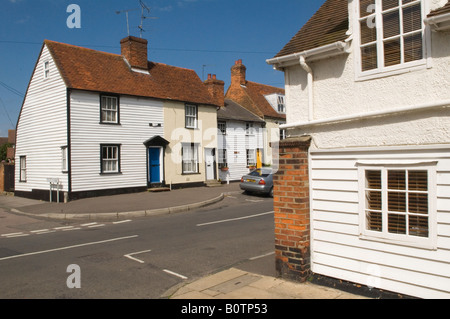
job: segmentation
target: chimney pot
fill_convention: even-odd
[[[235,64],[231,69],[231,84],[234,85],[246,85],[247,81],[246,80],[246,68],[242,63],[242,59],[240,59],[235,62]]]
[[[208,74],[208,75],[207,79],[210,80],[211,78],[211,74]]]

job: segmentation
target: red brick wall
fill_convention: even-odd
[[[121,40],[121,53],[128,61],[132,67],[148,70],[148,42],[147,40],[131,36]]]
[[[0,163],[0,193],[4,192],[5,191],[4,186],[4,167],[3,163]]]
[[[204,83],[206,86],[210,94],[213,98],[215,103],[220,106],[224,106],[224,98],[225,100],[224,93],[224,81],[218,80],[215,75],[208,74],[208,78]]]
[[[279,168],[274,177],[274,198],[276,266],[277,274],[282,277],[293,280],[302,282],[306,281],[310,273],[310,219],[308,151],[310,144],[310,137],[303,137],[299,138],[290,138],[279,142]]]

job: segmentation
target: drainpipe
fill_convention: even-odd
[[[307,73],[308,96],[308,108],[309,116],[308,114],[309,121],[313,121],[314,117],[314,98],[313,93],[314,95],[314,86],[313,88],[314,83],[314,79],[313,72],[309,65],[306,62],[305,58],[302,54],[299,59],[300,64],[302,67]]]

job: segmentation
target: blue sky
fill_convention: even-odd
[[[230,83],[230,69],[236,60],[242,59],[247,68],[247,80],[280,87],[284,85],[284,73],[272,69],[265,61],[275,55],[296,33],[325,1],[319,0],[143,0],[151,10],[149,15],[157,19],[145,19],[143,37],[149,41],[149,60],[195,70],[201,79],[212,73],[225,82],[225,91]],[[15,128],[24,95],[44,39],[52,40],[86,47],[97,50],[120,54],[120,40],[128,35],[125,12],[117,14],[117,11],[129,10],[130,35],[140,36],[138,27],[141,21],[141,14],[139,0],[0,0],[0,104],[0,136],[7,136],[7,130]],[[72,14],[67,12],[67,7],[71,4],[77,4],[81,10],[81,28],[67,28],[67,18]]]

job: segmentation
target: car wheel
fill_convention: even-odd
[[[272,199],[273,197],[273,187],[272,187],[269,193],[269,195]]]

